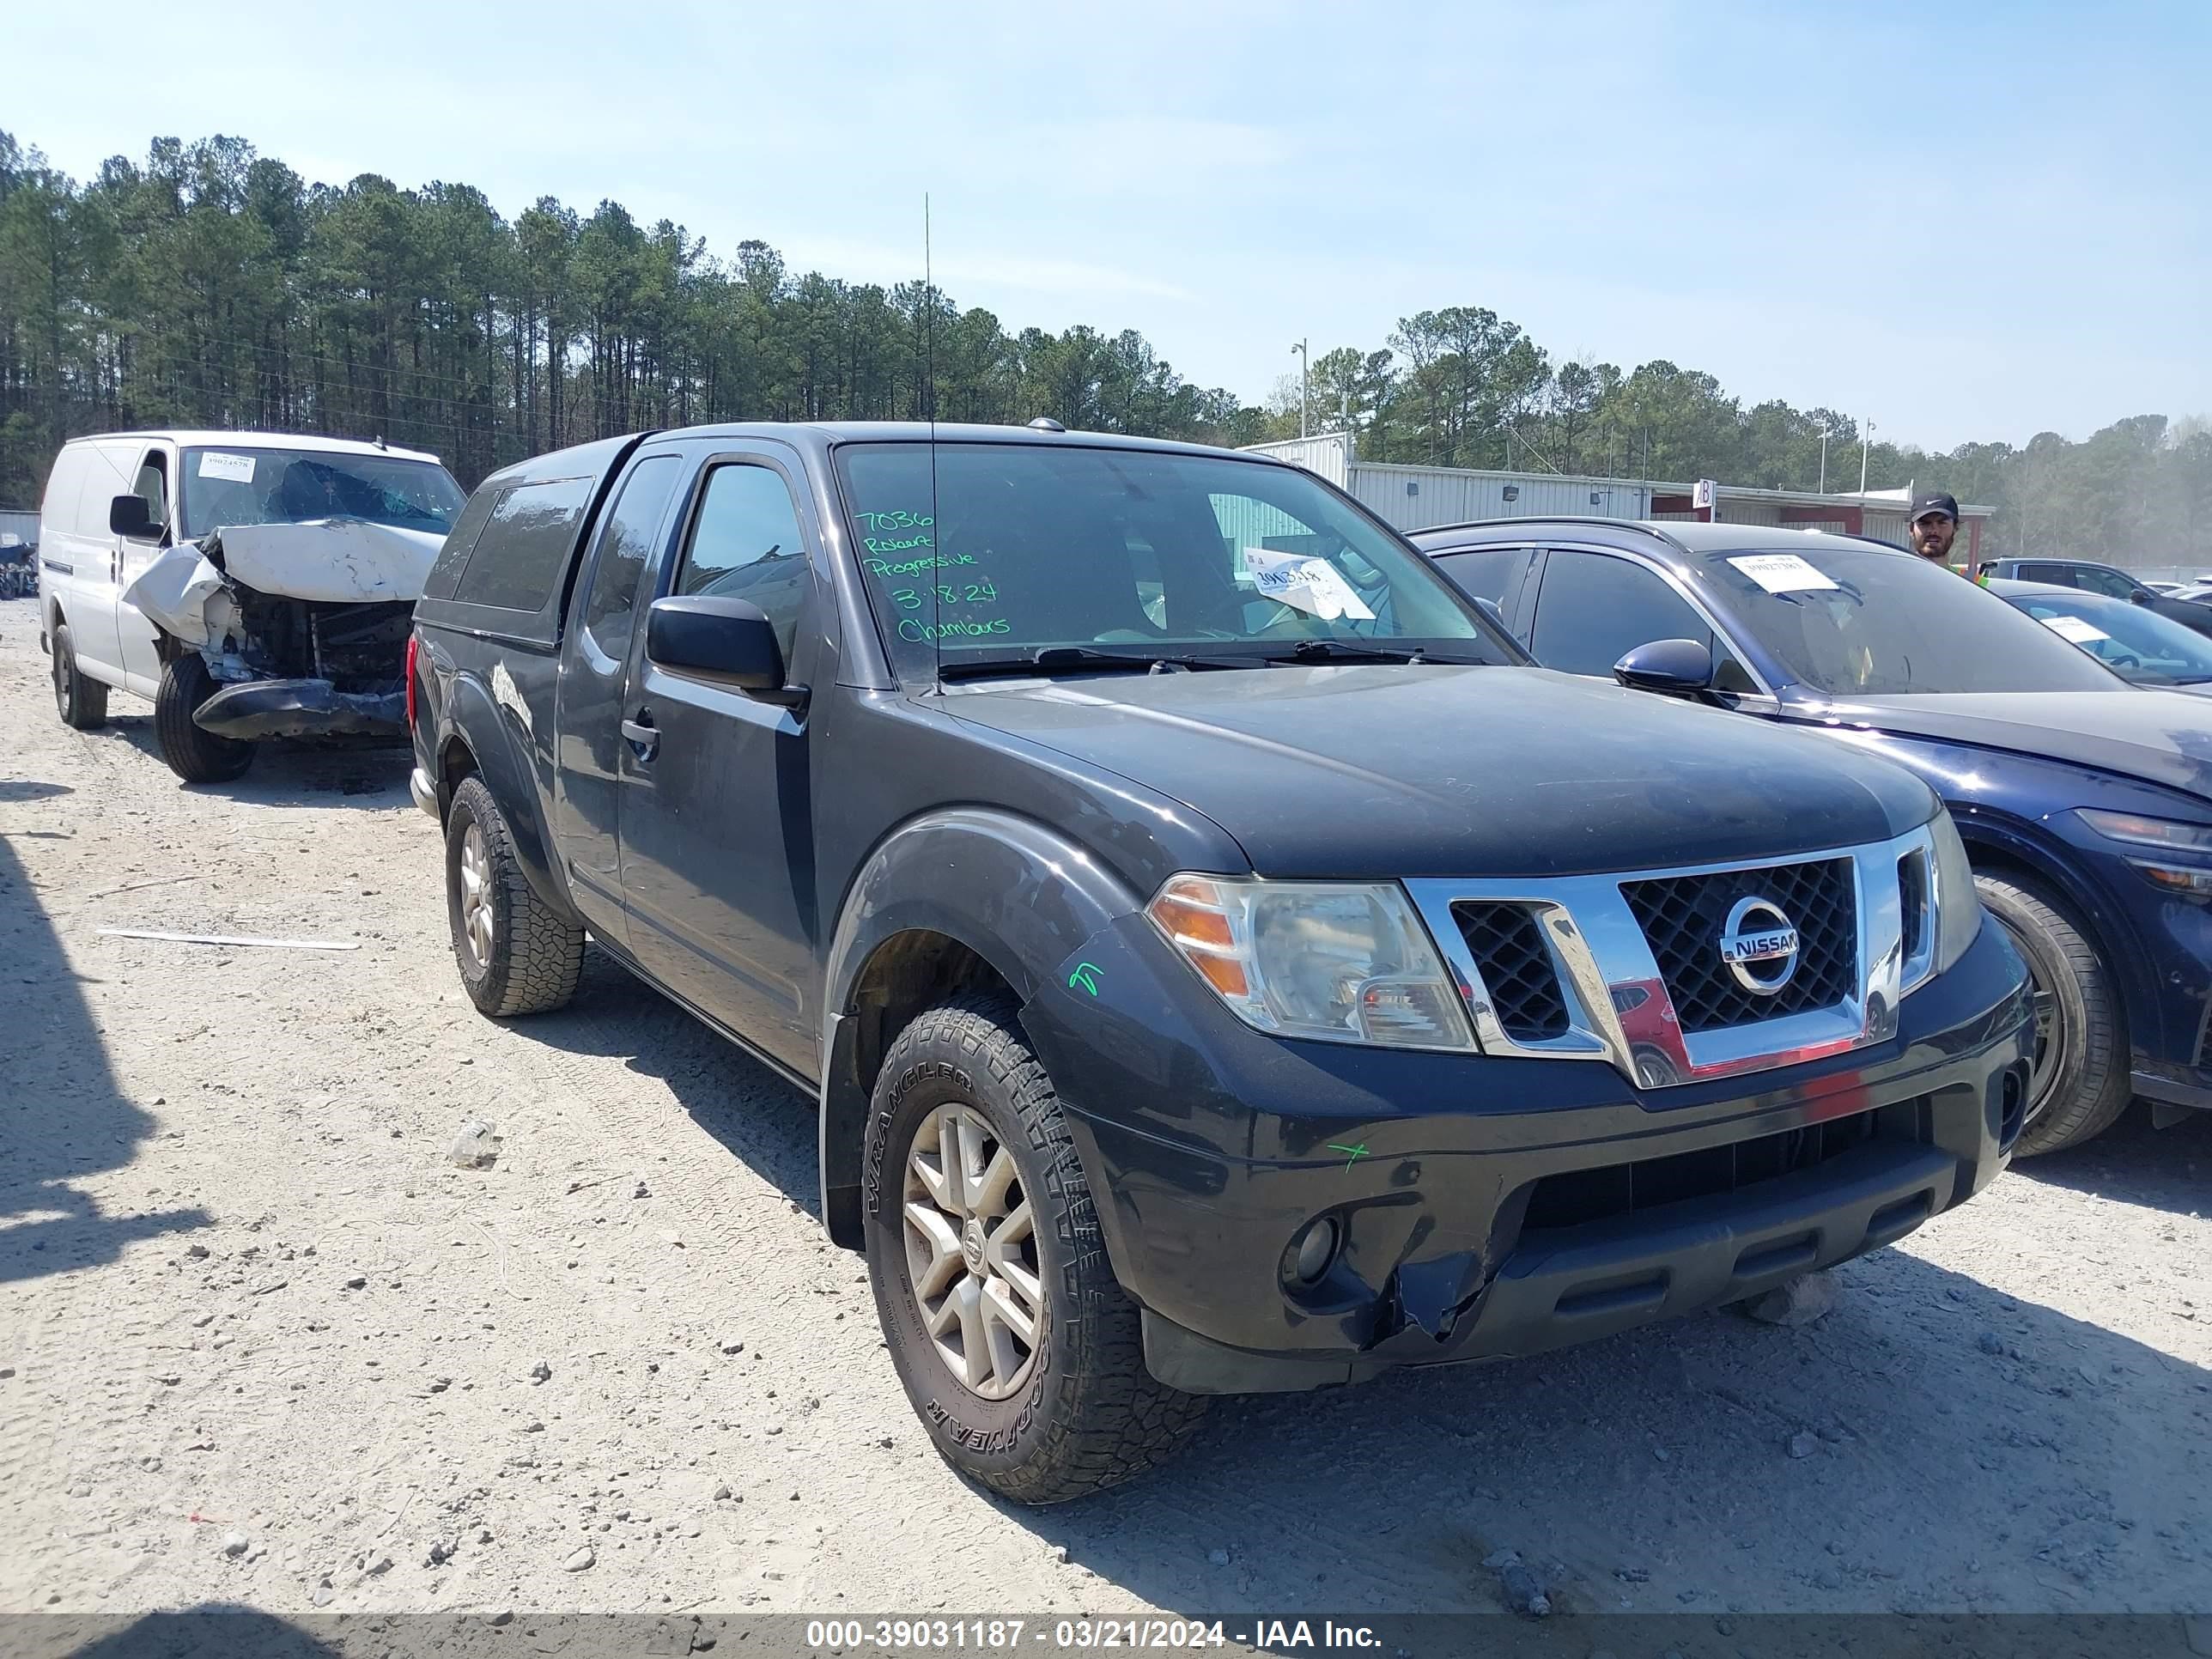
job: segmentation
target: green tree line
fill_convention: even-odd
[[[586,216],[548,196],[509,220],[471,185],[438,182],[408,190],[371,173],[340,186],[313,183],[236,137],[155,141],[143,164],[118,155],[79,182],[0,131],[0,503],[35,503],[54,450],[70,435],[139,426],[251,427],[377,438],[439,453],[465,484],[532,453],[632,429],[727,419],[921,418],[1016,422],[1048,414],[1075,428],[1237,444],[1297,434],[1300,391],[1286,382],[1262,405],[1188,383],[1135,331],[1014,329],[920,281],[884,286],[793,270],[763,241],[743,240],[725,257],[665,219],[647,227],[611,200]],[[1832,410],[1734,399],[1711,375],[1658,360],[1634,368],[1556,359],[1512,323],[1482,307],[1453,307],[1404,318],[1383,343],[1316,355],[1306,397],[1314,430],[1352,429],[1364,459],[1814,488],[1826,432],[1829,488],[1856,487],[1858,424]],[[1995,546],[2165,563],[2212,562],[2212,435],[2203,423],[2145,414],[2075,442],[2046,432],[2023,447],[1972,443],[1942,455],[1875,441],[1865,457],[1870,485],[1938,487],[1997,507]]]

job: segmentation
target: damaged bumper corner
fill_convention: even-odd
[[[409,784],[411,799],[418,808],[435,819],[443,819],[436,790],[428,773],[419,764],[410,771]]]
[[[231,685],[210,697],[194,714],[194,724],[216,735],[242,741],[289,737],[346,736],[403,738],[408,734],[404,690],[379,693],[343,692],[323,679],[254,680]]]

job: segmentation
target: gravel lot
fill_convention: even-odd
[[[601,958],[569,1012],[501,1027],[470,1010],[450,963],[434,827],[409,805],[400,752],[270,752],[240,785],[183,789],[153,753],[150,708],[119,696],[107,729],[75,734],[55,720],[31,601],[0,610],[0,1610],[122,1613],[224,1600],[283,1613],[465,1609],[1358,1613],[1498,1609],[1504,1551],[1518,1552],[1561,1611],[2197,1611],[2212,1607],[2212,1120],[2157,1133],[2136,1118],[2084,1152],[2025,1164],[1961,1212],[1842,1273],[1837,1310],[1794,1331],[1716,1315],[1553,1357],[1313,1396],[1222,1402],[1191,1455],[1160,1477],[1080,1506],[1024,1513],[971,1491],[929,1452],[881,1350],[860,1264],[818,1235],[811,1105]],[[213,948],[102,936],[116,926],[347,941],[344,952]],[[480,1115],[503,1138],[489,1168],[453,1166],[455,1133]]]

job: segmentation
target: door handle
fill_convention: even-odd
[[[650,761],[655,757],[659,742],[659,734],[652,723],[648,711],[641,710],[637,720],[623,719],[620,726],[622,737],[632,745],[641,761]]]

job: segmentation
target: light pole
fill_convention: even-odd
[[[1869,447],[1871,434],[1875,428],[1875,422],[1869,418],[1863,424],[1862,434],[1862,474],[1860,493],[1863,496],[1866,493],[1868,483],[1868,464]]]
[[[1309,389],[1310,349],[1308,342],[1302,339],[1291,349],[1301,357],[1301,426],[1300,435],[1302,440],[1309,436]]]
[[[1817,493],[1826,495],[1826,471],[1830,430],[1829,424],[1824,420],[1821,426],[1820,441],[1820,481]]]

